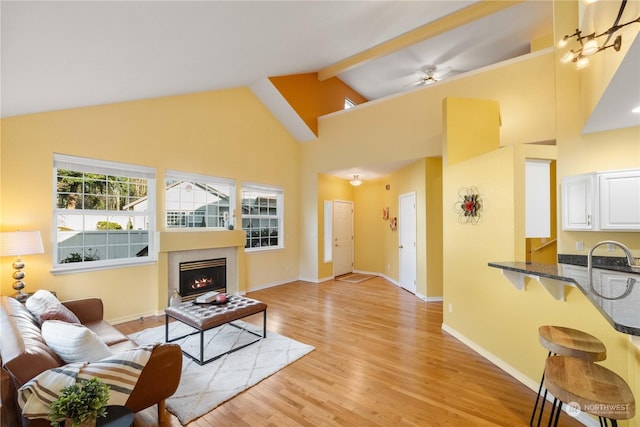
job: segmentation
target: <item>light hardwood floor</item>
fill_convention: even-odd
[[[246,294],[268,304],[268,329],[316,347],[314,351],[193,422],[189,427],[230,426],[478,426],[482,425],[527,426],[536,394],[442,330],[442,304],[425,302],[379,277],[358,284],[330,281],[318,284],[295,282]],[[164,316],[117,325],[126,334],[164,323]],[[150,408],[135,415],[135,427],[157,426],[155,408]],[[582,425],[563,413],[560,426],[577,426]],[[171,427],[181,426],[176,417],[170,416]]]

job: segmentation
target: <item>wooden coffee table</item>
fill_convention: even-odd
[[[267,305],[259,301],[241,296],[229,296],[226,304],[197,304],[192,301],[183,302],[176,306],[165,308],[165,342],[170,343],[195,334],[200,334],[200,345],[199,358],[182,349],[183,354],[190,358],[200,365],[204,365],[225,355],[234,352],[266,338],[267,329],[266,325],[267,317],[266,313]],[[204,360],[204,332],[226,324],[233,326],[257,337],[258,338],[248,343],[243,344]],[[259,313],[263,313],[263,326],[262,335],[232,322]],[[193,328],[194,332],[177,337],[169,338],[169,328],[170,318],[174,319]]]

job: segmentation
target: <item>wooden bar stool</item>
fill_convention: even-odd
[[[549,424],[557,425],[563,403],[569,404],[577,411],[582,411],[599,417],[600,424],[606,426],[608,418],[613,426],[617,426],[617,420],[621,420],[633,418],[635,414],[635,401],[632,391],[624,380],[614,372],[602,366],[587,360],[569,356],[553,356],[546,359],[545,367],[546,377],[544,383],[546,389],[555,397]]]
[[[558,326],[544,325],[539,327],[539,340],[542,346],[548,350],[548,357],[554,355],[571,356],[594,362],[601,361],[606,359],[606,348],[602,342],[597,338],[585,332],[570,328]],[[543,372],[538,392],[530,421],[530,426],[533,427],[533,424],[540,399],[542,397],[541,407],[538,417],[537,426],[540,426],[547,395],[546,389],[541,397],[545,376],[545,370]]]

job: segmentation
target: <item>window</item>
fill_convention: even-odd
[[[248,250],[255,250],[279,248],[283,248],[283,190],[276,187],[268,187],[249,185],[245,185],[242,189],[242,227],[246,234],[246,241],[245,248]]]
[[[54,158],[55,196],[55,222],[56,244],[54,248],[54,270],[80,270],[140,263],[155,260],[151,230],[154,230],[155,206],[155,174],[153,169],[144,167],[55,154]]]
[[[344,109],[348,109],[352,108],[356,106],[356,104],[348,98],[345,97],[344,102]]]
[[[226,229],[233,225],[233,212],[231,207],[235,206],[235,184],[233,180],[173,171],[166,171],[166,178],[165,197],[166,225],[168,229],[210,228],[217,229]]]

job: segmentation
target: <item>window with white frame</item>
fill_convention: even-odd
[[[353,101],[346,97],[345,96],[344,103],[344,109],[349,109],[355,107],[356,105]]]
[[[235,181],[228,179],[175,171],[167,171],[165,178],[165,212],[166,228],[171,229],[207,228],[220,229],[227,229],[233,227],[233,208],[235,204]]]
[[[54,270],[80,270],[142,263],[155,260],[152,235],[155,228],[155,170],[147,167],[55,154],[54,159],[54,201],[55,227]]]
[[[242,227],[246,234],[246,240],[245,247],[247,251],[280,248],[284,247],[283,224],[283,202],[284,196],[283,189],[277,187],[273,187],[247,184],[242,187],[242,200],[241,204],[242,212]]]

